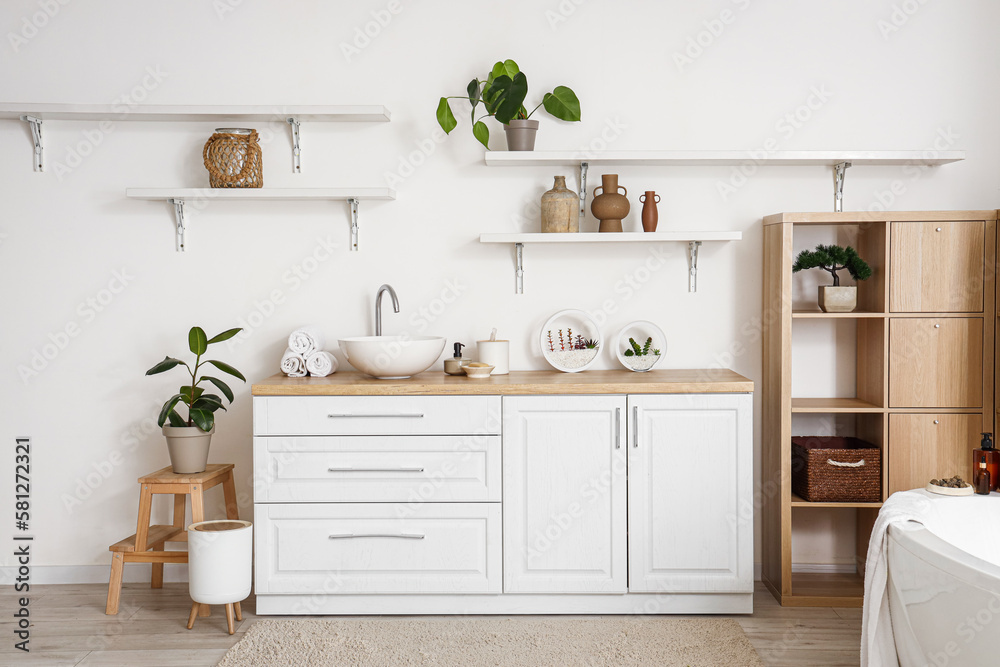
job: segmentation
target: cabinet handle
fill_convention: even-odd
[[[424,418],[424,413],[387,413],[383,414],[375,413],[362,414],[346,413],[330,413],[327,418]]]
[[[940,328],[940,324],[934,324],[934,328]]]
[[[942,230],[942,228],[940,227],[938,227],[934,230],[937,232],[941,232]]]
[[[639,445],[639,420],[638,415],[639,407],[634,405],[633,410],[633,447],[638,449]]]
[[[424,472],[424,468],[422,467],[379,468],[370,468],[333,467],[328,468],[328,472],[406,472],[419,473]]]
[[[620,430],[620,408],[615,408],[615,420],[614,424],[615,432],[615,449],[620,449],[621,445],[620,438],[621,433]]]
[[[933,424],[937,425],[938,423],[939,425],[939,420],[935,420],[937,419],[933,420]]]
[[[329,535],[329,539],[348,539],[371,538],[387,538],[410,539],[424,539],[426,535],[418,534],[399,534],[377,533],[369,533],[367,534],[333,534]]]

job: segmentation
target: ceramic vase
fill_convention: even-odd
[[[823,312],[853,312],[857,305],[857,286],[820,286],[818,289],[818,304]]]
[[[627,196],[627,189],[618,185],[618,174],[604,174],[602,178],[602,185],[594,188],[594,196],[591,206],[592,213],[600,222],[599,232],[623,232],[622,219],[630,212],[630,205]],[[623,190],[625,194],[619,194],[619,190]],[[597,194],[600,189],[601,194]]]
[[[215,426],[207,433],[196,426],[177,427],[164,425],[161,430],[167,441],[168,451],[174,473],[188,474],[204,472],[206,468],[212,435],[215,430]]]
[[[543,194],[541,200],[541,232],[546,233],[579,232],[580,200],[579,194],[567,188],[564,176],[554,176],[554,187]]]
[[[653,191],[647,191],[642,195],[640,195],[639,200],[643,205],[641,216],[642,224],[644,232],[655,232],[658,221],[658,214],[657,205],[661,198]]]
[[[535,138],[540,121],[521,119],[512,119],[504,126],[508,151],[532,151],[534,148]]]

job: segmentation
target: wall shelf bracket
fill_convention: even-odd
[[[30,126],[33,144],[33,165],[34,171],[40,172],[44,171],[43,152],[44,148],[42,130],[43,119],[29,115],[21,115],[20,120],[27,122]]]
[[[580,207],[580,212],[581,216],[585,216],[586,212],[587,188],[587,174],[589,167],[589,163],[585,161],[580,163],[579,179]]]
[[[179,198],[171,198],[166,200],[174,206],[175,213],[176,235],[176,250],[179,252],[184,252],[186,248],[186,225],[184,209],[184,200]]]
[[[359,200],[353,197],[348,199],[350,205],[351,215],[351,251],[358,251],[359,222]]]
[[[300,133],[300,123],[296,117],[289,117],[285,120],[290,126],[291,130],[293,165],[293,173],[301,173],[301,156]]]
[[[515,243],[515,258],[516,262],[515,281],[515,288],[516,294],[523,294],[524,290],[523,279],[524,275],[523,262],[523,243]]]
[[[689,265],[689,281],[688,290],[692,293],[697,292],[697,282],[698,260],[699,251],[702,241],[692,241],[688,243]]]
[[[846,169],[852,167],[852,162],[847,161],[837,163],[834,167],[834,212],[843,212],[843,193],[846,173]]]

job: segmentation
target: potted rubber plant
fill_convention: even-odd
[[[239,328],[229,329],[209,339],[202,328],[195,326],[190,329],[188,337],[189,349],[195,356],[194,367],[182,360],[168,356],[147,371],[145,375],[156,375],[182,365],[190,377],[189,384],[184,385],[164,403],[157,420],[166,439],[173,472],[178,473],[199,473],[206,469],[211,438],[215,430],[215,411],[226,410],[221,395],[205,392],[205,388],[198,386],[205,381],[215,386],[231,404],[234,399],[234,394],[228,385],[218,377],[199,374],[204,365],[211,365],[226,374],[245,382],[245,376],[229,364],[214,359],[202,360],[210,345],[230,339],[243,329]],[[186,419],[176,410],[182,403],[186,408]]]
[[[797,256],[793,266],[793,272],[818,268],[829,272],[833,278],[833,285],[818,287],[818,306],[825,312],[851,312],[857,307],[857,286],[841,286],[838,272],[846,269],[855,281],[866,281],[872,274],[872,269],[858,254],[852,246],[826,245],[820,244],[813,250],[804,250]]]
[[[509,59],[495,64],[485,80],[476,78],[469,82],[465,96],[441,97],[436,113],[438,124],[448,134],[458,125],[448,100],[455,99],[467,100],[471,105],[472,132],[475,138],[489,150],[489,130],[483,119],[493,117],[505,126],[508,151],[532,151],[539,122],[530,118],[542,106],[547,113],[558,119],[577,123],[581,118],[579,101],[575,93],[567,86],[558,86],[543,95],[541,102],[529,112],[523,105],[528,91],[527,77],[513,60]],[[483,113],[477,119],[477,112],[481,103]]]

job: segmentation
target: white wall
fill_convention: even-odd
[[[218,354],[258,381],[274,372],[289,329],[317,321],[331,338],[371,333],[374,290],[385,281],[397,287],[403,312],[384,315],[385,332],[433,333],[470,343],[496,327],[511,340],[513,369],[545,368],[531,342],[547,316],[567,306],[598,310],[611,298],[605,336],[634,318],[658,321],[670,338],[665,367],[690,368],[723,365],[760,381],[761,216],[777,211],[832,210],[831,172],[823,168],[766,168],[723,198],[719,186],[735,177],[731,168],[621,168],[633,207],[625,228],[639,229],[638,193],[651,188],[662,194],[661,229],[741,229],[743,242],[704,246],[698,294],[686,291],[685,247],[664,245],[665,264],[633,288],[653,250],[641,247],[527,248],[524,296],[514,295],[511,250],[477,243],[479,233],[525,230],[536,224],[533,206],[558,172],[575,180],[573,169],[486,168],[463,111],[453,136],[437,142],[434,109],[441,94],[458,94],[497,59],[514,58],[529,75],[531,101],[556,84],[570,85],[581,98],[584,122],[568,125],[543,116],[538,149],[759,149],[772,138],[780,149],[967,149],[967,161],[913,175],[898,167],[855,167],[847,173],[847,209],[997,208],[999,126],[996,122],[1000,7],[994,3],[845,0],[837,3],[743,0],[708,2],[511,1],[505,3],[405,2],[394,16],[386,0],[345,3],[252,1],[7,0],[0,9],[2,96],[7,101],[105,103],[138,93],[149,104],[385,104],[394,114],[391,124],[304,124],[303,174],[291,174],[287,126],[278,122],[264,144],[265,184],[276,187],[398,184],[398,201],[361,207],[361,252],[348,253],[347,207],[340,203],[215,203],[191,214],[188,253],[175,253],[169,205],[124,199],[126,186],[208,185],[199,155],[214,123],[117,123],[103,135],[95,123],[46,123],[47,173],[32,172],[29,133],[22,123],[1,121],[0,291],[3,307],[0,441],[31,435],[35,565],[106,565],[108,545],[134,531],[138,475],[168,464],[165,447],[151,420],[180,378],[142,376],[163,354],[184,354],[186,329],[198,323],[212,334],[267,311],[246,339]],[[235,406],[221,417],[212,459],[237,463],[243,513],[251,513],[250,388],[241,386]],[[23,379],[18,369],[71,323],[80,329],[38,374]],[[350,61],[342,51],[375,16],[392,18]],[[12,498],[13,456],[6,445],[0,497]],[[803,562],[824,560],[828,544],[797,554]],[[121,293],[104,292],[118,272],[128,277]],[[12,533],[10,516],[0,524],[0,541]],[[59,9],[49,19],[37,14],[46,3]],[[680,67],[674,57],[688,49],[694,56]],[[86,151],[91,149],[78,165],[68,150]],[[597,228],[589,212],[583,229]],[[34,32],[23,21],[46,23]],[[84,304],[104,298],[99,311]]]

